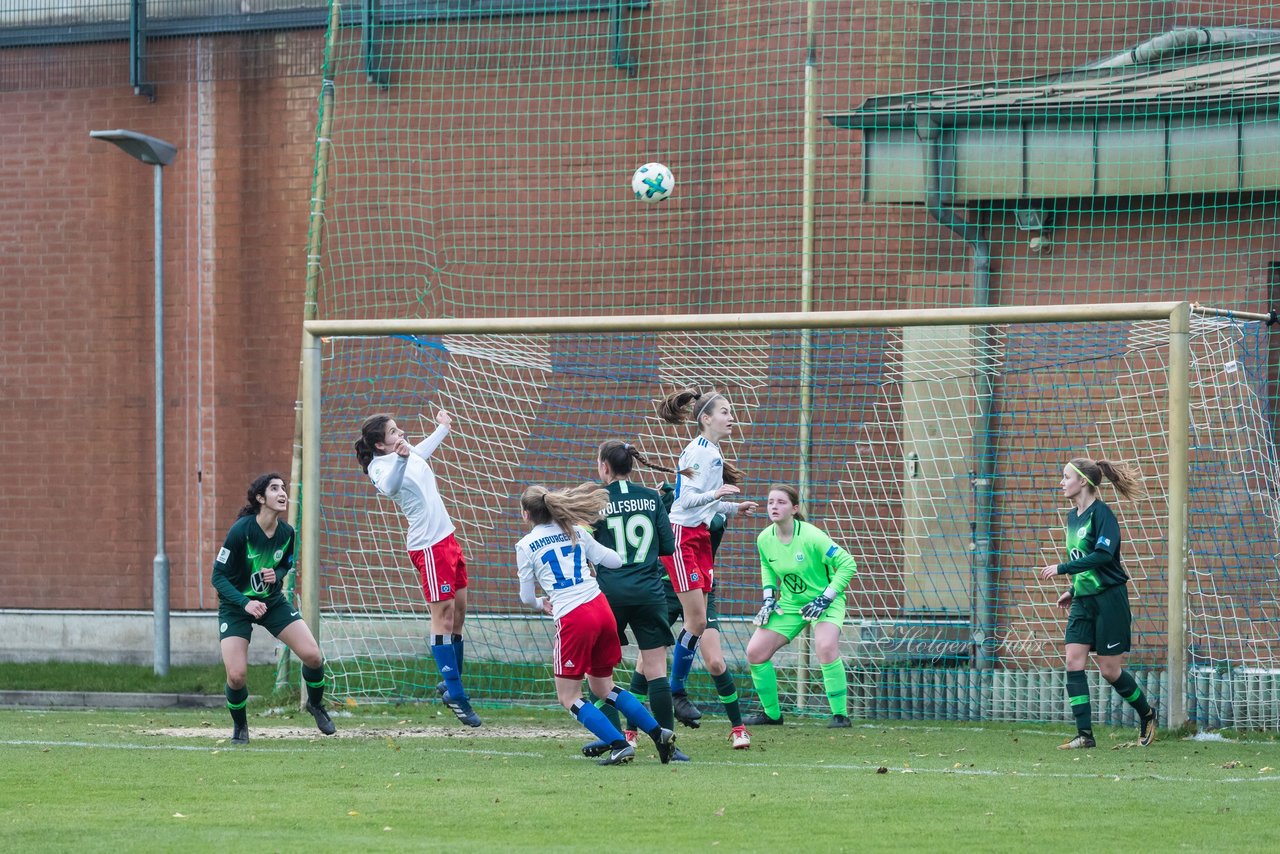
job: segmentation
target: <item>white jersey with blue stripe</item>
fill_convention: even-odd
[[[724,484],[723,471],[723,458],[718,446],[700,435],[686,446],[679,459],[678,470],[691,472],[688,476],[677,474],[674,500],[669,516],[672,524],[684,527],[695,527],[702,524],[708,524],[717,512],[732,516],[737,510],[737,503],[719,500],[714,493]]]
[[[572,541],[557,524],[536,525],[516,546],[518,575],[523,599],[531,592],[535,581],[547,595],[553,606],[553,617],[559,619],[575,608],[594,599],[601,592],[591,564],[614,568],[622,566],[621,556],[598,542],[585,527],[575,526],[576,541]]]

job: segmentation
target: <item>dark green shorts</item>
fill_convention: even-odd
[[[667,608],[665,602],[656,601],[642,604],[609,605],[616,620],[619,642],[625,647],[629,642],[625,629],[630,628],[639,649],[645,650],[669,647],[674,644],[674,638],[667,620]]]
[[[219,623],[219,640],[231,637],[250,639],[254,622],[261,625],[277,637],[288,625],[302,619],[298,610],[289,604],[283,596],[278,595],[265,600],[269,610],[259,619],[254,619],[241,607],[220,602],[218,615]]]
[[[668,626],[674,626],[676,622],[683,620],[683,612],[681,604],[673,586],[668,582],[666,587]],[[712,588],[707,594],[707,625],[708,629],[720,630],[716,605],[716,597],[714,583]]]
[[[1093,595],[1074,598],[1069,614],[1065,637],[1066,643],[1086,644],[1098,655],[1116,655],[1129,652],[1131,643],[1131,615],[1126,584],[1119,584]]]

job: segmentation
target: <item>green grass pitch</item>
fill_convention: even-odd
[[[599,767],[579,754],[586,732],[555,710],[484,710],[485,728],[464,729],[436,705],[337,710],[338,737],[322,738],[305,715],[259,707],[250,718],[252,744],[237,749],[228,745],[229,720],[224,711],[0,711],[0,817],[8,850],[120,851],[691,850],[1042,850],[1051,844],[1102,850],[1278,850],[1280,841],[1274,806],[1280,794],[1280,743],[1262,737],[1200,742],[1165,733],[1151,748],[1134,747],[1130,730],[1101,730],[1096,751],[1058,751],[1065,730],[1051,727],[856,721],[852,730],[827,731],[824,719],[800,719],[779,728],[758,728],[750,751],[730,750],[727,724],[709,714],[700,730],[680,729],[679,744],[695,761],[663,767],[649,746],[627,767]]]

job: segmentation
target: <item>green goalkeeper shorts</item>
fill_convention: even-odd
[[[772,614],[762,628],[775,632],[783,636],[790,642],[810,623],[798,613],[783,613],[779,611]],[[845,619],[846,606],[845,597],[841,596],[832,602],[815,623],[826,622],[841,627]]]

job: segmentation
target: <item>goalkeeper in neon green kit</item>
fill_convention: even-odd
[[[814,644],[832,714],[828,727],[839,728],[851,726],[847,713],[847,675],[839,651],[840,632],[845,616],[845,590],[856,571],[856,560],[819,529],[803,520],[796,488],[777,484],[770,488],[766,508],[772,524],[756,537],[761,562],[764,602],[753,622],[759,626],[748,643],[747,658],[762,711],[746,719],[747,726],[776,725],[784,723],[779,704],[776,672],[771,660],[775,653],[797,636],[806,625],[812,623]]]

